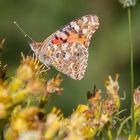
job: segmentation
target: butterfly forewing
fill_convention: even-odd
[[[64,42],[72,43],[81,43],[85,45],[87,47],[88,47],[90,40],[94,32],[98,29],[99,23],[98,17],[95,15],[88,15],[81,17],[73,21],[72,21],[68,24],[61,28],[49,37],[42,43],[47,44],[48,44],[48,42],[53,45],[54,44],[66,43]]]
[[[49,37],[43,42],[41,46],[38,50],[38,55],[40,60],[45,64],[49,64],[53,66],[59,71],[67,75],[76,80],[79,80],[84,77],[88,59],[88,48],[90,41],[91,38],[93,34],[97,29],[99,25],[98,17],[95,15],[88,15],[77,19],[71,22],[57,31]]]

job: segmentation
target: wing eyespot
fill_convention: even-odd
[[[56,58],[61,58],[61,59],[66,57],[66,52],[57,52],[55,55]]]
[[[80,52],[76,52],[75,51],[74,56],[76,59],[80,59],[82,57],[82,53]]]
[[[62,57],[65,58],[66,56],[66,52],[64,50],[62,53]]]
[[[75,54],[76,58],[77,57],[81,56],[81,53],[77,52]]]
[[[56,53],[55,57],[56,55],[56,58],[58,58],[60,57],[60,53]]]
[[[79,67],[78,64],[74,64],[73,66],[73,70],[76,71],[77,71]]]

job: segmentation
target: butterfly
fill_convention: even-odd
[[[87,65],[88,57],[88,49],[90,42],[91,38],[94,33],[98,28],[99,24],[99,20],[97,16],[95,15],[86,15],[72,21],[51,35],[42,42],[38,42],[34,41],[30,44],[31,49],[33,50],[38,59],[48,67],[50,65],[57,69],[59,71],[76,80],[80,80],[84,77]]]

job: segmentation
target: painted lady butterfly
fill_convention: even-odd
[[[34,41],[30,44],[31,48],[37,56],[41,62],[45,64],[46,66],[51,65],[57,69],[59,71],[67,75],[76,80],[80,80],[84,77],[87,65],[88,57],[88,48],[90,41],[91,38],[95,31],[98,29],[99,23],[98,17],[95,15],[87,15],[82,17],[81,17],[73,21],[61,28],[46,39],[42,42],[36,42]]]

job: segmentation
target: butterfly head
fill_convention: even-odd
[[[38,54],[42,46],[42,43],[36,42],[35,41],[29,44],[32,50],[37,54]]]

